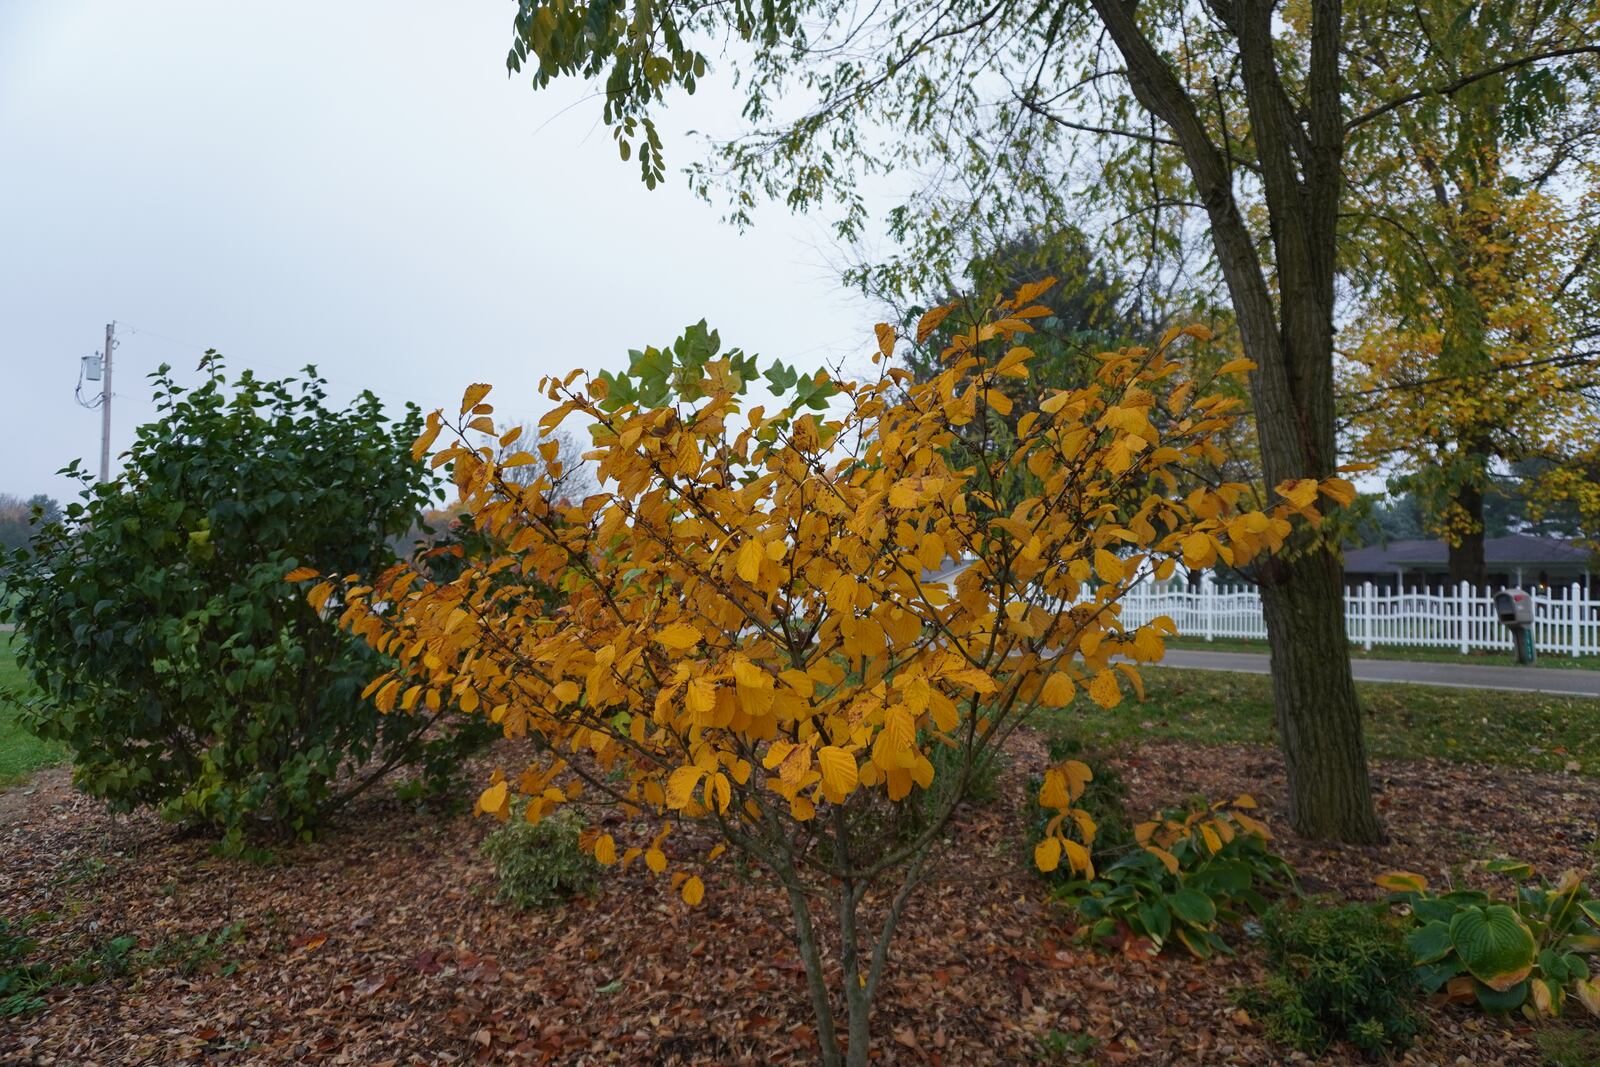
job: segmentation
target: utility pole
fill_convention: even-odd
[[[102,422],[102,434],[100,468],[100,483],[109,482],[110,466],[110,455],[112,392],[112,375],[113,351],[115,346],[114,331],[115,322],[107,323],[103,359]]]

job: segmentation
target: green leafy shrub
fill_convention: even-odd
[[[1380,906],[1352,904],[1339,907],[1273,907],[1264,914],[1262,926],[1272,972],[1263,984],[1242,994],[1239,1002],[1263,1022],[1270,1038],[1315,1057],[1336,1040],[1346,1040],[1374,1058],[1407,1048],[1422,1024],[1415,1005],[1419,997],[1403,929]]]
[[[1453,1002],[1475,1003],[1492,1012],[1519,1010],[1530,1019],[1561,1016],[1569,998],[1579,1001],[1593,1014],[1600,1017],[1600,978],[1593,977],[1587,958],[1600,951],[1600,905],[1577,872],[1567,871],[1555,885],[1535,877],[1531,865],[1515,860],[1494,860],[1483,865],[1487,871],[1508,876],[1520,884],[1512,899],[1501,901],[1478,889],[1454,889],[1435,894],[1421,875],[1395,871],[1379,877],[1378,884],[1390,891],[1390,902],[1401,906],[1414,926],[1407,939],[1421,986],[1430,993],[1442,991]]]
[[[492,727],[456,716],[435,726],[438,713],[384,716],[362,698],[362,686],[390,664],[358,637],[343,633],[284,576],[302,565],[336,573],[377,573],[395,561],[388,538],[410,527],[435,490],[435,480],[409,453],[422,422],[415,409],[393,422],[370,392],[340,410],[326,405],[325,384],[310,367],[303,378],[267,382],[245,371],[229,388],[212,356],[208,381],[191,391],[178,386],[165,366],[153,376],[158,420],[139,428],[119,480],[93,486],[76,463],[65,471],[86,482],[80,500],[9,560],[7,616],[25,637],[13,646],[40,693],[23,701],[31,729],[71,748],[77,784],[120,810],[153,805],[169,818],[216,828],[233,852],[261,834],[307,837],[350,796],[397,766],[414,765],[437,781],[455,765],[461,750],[490,735]]]
[[[574,896],[591,893],[597,884],[598,864],[580,845],[581,825],[575,814],[560,812],[532,824],[518,813],[486,837],[481,847],[494,866],[498,880],[497,899],[521,910],[549,907]]]
[[[1135,826],[1136,847],[1093,876],[1069,881],[1053,890],[1053,895],[1074,909],[1085,925],[1084,936],[1096,942],[1147,943],[1153,954],[1175,941],[1199,959],[1230,951],[1220,932],[1222,927],[1269,908],[1268,894],[1293,888],[1293,870],[1286,861],[1269,849],[1267,828],[1239,807],[1254,807],[1249,797],[1241,797],[1230,807],[1226,802],[1164,813],[1161,818]]]

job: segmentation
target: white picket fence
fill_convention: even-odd
[[[1345,610],[1348,639],[1369,649],[1376,645],[1451,648],[1464,654],[1474,650],[1511,651],[1510,633],[1495,613],[1492,592],[1477,592],[1469,583],[1429,591],[1383,592],[1369,583],[1346,590]],[[1126,626],[1143,625],[1159,615],[1171,617],[1183,637],[1266,639],[1267,634],[1259,595],[1253,586],[1215,584],[1206,579],[1194,590],[1180,583],[1143,584],[1130,589],[1122,601],[1121,619]],[[1600,655],[1600,599],[1590,598],[1582,585],[1574,583],[1568,588],[1533,589],[1535,645],[1540,652],[1573,655]]]

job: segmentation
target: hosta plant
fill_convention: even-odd
[[[1532,865],[1513,860],[1494,860],[1483,865],[1488,872],[1503,874],[1520,883],[1513,898],[1498,900],[1482,890],[1463,888],[1434,893],[1423,876],[1408,872],[1389,872],[1376,880],[1416,925],[1407,938],[1422,988],[1456,1002],[1475,1002],[1490,1011],[1505,1012],[1519,1009],[1530,1018],[1560,1016],[1570,998],[1600,1017],[1600,978],[1594,977],[1589,959],[1600,950],[1600,904],[1576,871],[1566,871],[1554,885],[1534,876]]]
[[[1247,796],[1168,814],[1135,827],[1136,847],[1096,874],[1091,868],[1085,878],[1062,885],[1055,895],[1075,909],[1086,925],[1085,935],[1095,942],[1120,944],[1125,952],[1142,950],[1153,954],[1175,942],[1200,959],[1229,951],[1220,929],[1250,914],[1261,914],[1269,905],[1268,894],[1293,888],[1293,873],[1288,863],[1269,849],[1270,831],[1249,813],[1255,802]]]

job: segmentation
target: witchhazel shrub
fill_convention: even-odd
[[[436,700],[419,716],[384,716],[360,697],[364,682],[392,661],[341,630],[284,577],[298,566],[371,571],[395,562],[389,538],[409,528],[437,490],[434,476],[408,454],[422,421],[414,407],[393,421],[370,392],[341,409],[328,405],[324,380],[309,366],[302,376],[266,381],[246,371],[227,383],[220,358],[208,352],[204,384],[185,390],[165,366],[152,375],[158,418],[138,429],[119,479],[92,485],[76,463],[65,471],[85,482],[81,498],[9,560],[7,617],[18,626],[17,655],[40,691],[25,702],[30,728],[71,748],[76,784],[121,811],[149,805],[174,819],[213,828],[234,851],[259,838],[307,837],[350,797],[397,766],[413,765],[436,781],[449,771],[462,747],[482,738],[484,730],[460,719],[434,725],[446,707]]]
[[[639,350],[623,375],[574,373],[541,385],[553,405],[533,442],[497,427],[488,384],[470,385],[457,409],[432,413],[414,451],[451,468],[461,509],[496,547],[445,581],[403,564],[377,575],[317,575],[310,603],[342,602],[342,624],[401,661],[367,687],[379,708],[416,711],[449,700],[527,741],[528,763],[496,772],[477,802],[481,813],[536,822],[564,809],[585,814],[582,844],[601,866],[643,866],[691,909],[707,895],[706,874],[729,853],[779,886],[789,905],[824,1065],[868,1063],[872,1009],[906,904],[952,849],[982,848],[950,822],[992,754],[1041,707],[1066,708],[1079,698],[1113,707],[1139,685],[1137,663],[1159,660],[1171,620],[1123,627],[1117,603],[1134,582],[1224,560],[1237,565],[1281,547],[1296,515],[1315,519],[1320,497],[1348,502],[1354,490],[1342,479],[1282,483],[1270,503],[1205,478],[1222,457],[1216,440],[1240,414],[1181,354],[1205,330],[1171,331],[1156,347],[1104,354],[1089,385],[1046,393],[1007,442],[952,466],[952,429],[1005,415],[1013,401],[999,383],[1030,379],[1028,339],[1046,281],[979,312],[941,351],[942,372],[920,383],[895,361],[896,330],[878,325],[874,372],[858,382],[774,366],[761,374],[781,396],[774,408],[741,406],[757,365],[700,326],[668,348]],[[1071,865],[1091,875],[1092,818],[1077,808],[1088,769],[1073,759],[1043,769],[1039,802],[1054,812],[1034,853],[1042,869]],[[515,472],[559,453],[549,434],[569,417],[587,422],[600,490],[577,502],[557,499],[543,476],[519,481]],[[955,309],[948,305],[925,314],[910,343],[922,344]],[[1029,494],[1006,504],[995,490],[1026,471]],[[968,564],[948,585],[924,577],[947,559]],[[921,811],[914,831],[900,834],[907,807]],[[1214,373],[1244,374],[1249,361],[1231,361]],[[564,594],[553,609],[538,591],[547,587]]]

